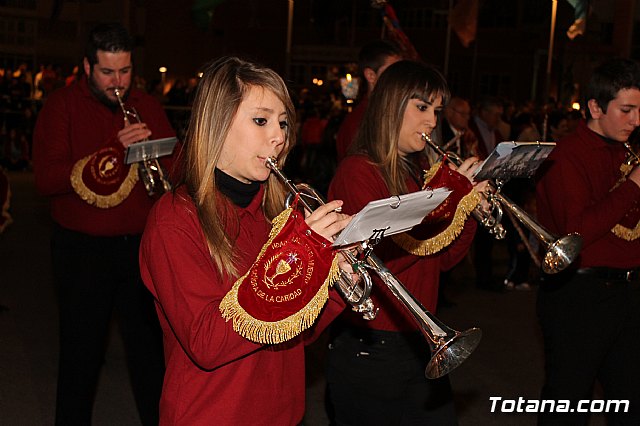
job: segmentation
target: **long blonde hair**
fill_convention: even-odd
[[[289,125],[286,129],[286,140],[278,161],[281,166],[295,142],[295,134],[293,130],[295,121],[295,111],[286,86],[281,77],[274,71],[258,64],[246,61],[236,57],[222,57],[206,66],[198,86],[185,139],[184,176],[183,180],[196,206],[200,223],[206,238],[211,256],[219,270],[233,277],[237,276],[237,254],[234,250],[234,242],[237,236],[236,231],[231,231],[234,235],[228,235],[225,230],[228,225],[237,226],[237,216],[229,201],[216,190],[215,169],[220,158],[222,149],[239,106],[251,87],[260,87],[272,91],[284,105]],[[284,186],[271,174],[267,181],[262,205],[266,220],[271,220],[283,209],[285,196]]]
[[[406,108],[410,99],[421,99],[425,101],[433,101],[437,96],[442,97],[442,105],[446,103],[450,95],[446,81],[439,71],[431,66],[415,61],[403,60],[393,64],[384,71],[376,83],[365,112],[355,140],[353,151],[366,154],[374,164],[378,166],[391,195],[399,195],[407,192],[406,181],[406,175],[409,171],[409,166],[406,160],[398,154],[399,137]]]

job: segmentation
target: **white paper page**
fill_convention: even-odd
[[[425,190],[370,202],[358,213],[354,216],[349,224],[336,239],[332,246],[340,246],[364,241],[370,238],[379,230],[384,230],[384,237],[409,230],[418,224],[432,211],[447,198],[451,191],[446,188],[439,188],[435,190]]]

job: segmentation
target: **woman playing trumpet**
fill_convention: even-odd
[[[298,271],[296,253],[278,261],[272,256],[262,256],[272,238],[270,221],[281,216],[287,191],[265,165],[266,159],[274,156],[281,165],[294,144],[294,109],[283,81],[273,70],[232,57],[218,59],[206,67],[198,87],[186,140],[182,183],[161,198],[150,213],[142,244],[140,257],[143,280],[153,294],[163,331],[167,367],[160,407],[162,425],[260,424],[297,425],[302,421],[305,401],[304,366],[304,346],[344,308],[344,302],[332,290],[313,332],[306,332],[280,345],[264,345],[248,339],[262,340],[260,335],[241,335],[236,322],[225,321],[220,311],[227,312],[231,292],[253,271],[257,261],[265,257],[263,279],[251,283],[272,289],[284,284],[279,278]],[[299,225],[305,232],[295,237],[311,249],[323,246],[349,222],[350,217],[334,212],[343,202],[333,201],[315,210]],[[316,258],[315,269],[306,269],[315,275],[321,259]],[[297,291],[287,291],[286,298],[297,297]]]
[[[424,376],[429,350],[426,342],[406,313],[383,285],[375,285],[372,294],[373,303],[381,309],[373,321],[365,321],[357,314],[346,312],[334,329],[336,333],[329,350],[328,391],[337,424],[365,424],[378,425],[401,424],[455,424],[456,420],[448,377],[429,381]],[[372,94],[353,147],[352,154],[342,161],[330,186],[328,198],[344,200],[343,210],[349,214],[358,212],[370,201],[421,190],[422,185],[424,140],[423,133],[430,134],[437,124],[437,114],[449,98],[449,91],[443,76],[432,67],[412,61],[401,61],[390,66],[380,77]],[[449,227],[451,245],[438,247],[429,256],[409,248],[408,239],[385,238],[374,250],[377,255],[418,300],[431,312],[435,311],[440,271],[451,268],[464,257],[474,237],[476,223],[464,214],[455,233]],[[453,177],[468,193],[473,183],[470,177],[477,159],[471,157],[461,165]],[[414,236],[438,227],[434,224],[423,224]],[[471,210],[478,202],[475,197],[470,203]]]

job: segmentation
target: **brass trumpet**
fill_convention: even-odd
[[[138,172],[140,180],[142,181],[149,196],[153,196],[159,194],[170,191],[172,186],[168,179],[167,174],[157,158],[143,160],[139,162]],[[131,123],[130,117],[137,123],[142,122],[138,113],[133,107],[127,108],[122,99],[122,94],[119,88],[115,88],[114,92],[124,116],[125,126]],[[149,140],[146,137],[143,141]]]
[[[482,334],[481,329],[473,328],[461,332],[446,326],[432,314],[417,300],[372,251],[372,245],[367,241],[363,241],[357,249],[358,254],[357,258],[348,250],[340,251],[352,265],[364,282],[362,289],[352,281],[348,274],[342,271],[340,279],[336,285],[337,289],[342,295],[353,307],[355,311],[364,313],[364,319],[373,319],[377,310],[369,297],[372,286],[372,281],[368,271],[372,271],[377,274],[391,292],[411,315],[429,344],[431,352],[431,358],[425,370],[425,376],[430,379],[434,379],[444,376],[464,362],[479,344]],[[279,169],[275,158],[268,158],[266,162],[267,166],[291,192],[286,206],[290,207],[290,201],[297,194],[303,207],[311,212],[315,209],[311,202],[317,207],[325,203],[322,197],[312,188],[305,184],[294,185]]]
[[[506,208],[515,218],[531,231],[534,236],[541,242],[545,250],[541,265],[544,272],[548,274],[558,273],[570,265],[578,256],[582,247],[582,237],[577,233],[571,233],[561,237],[555,236],[539,224],[521,208],[514,203],[506,196],[500,193],[501,185],[491,182],[492,191],[482,195],[490,205],[488,213],[478,205],[472,215],[498,239],[504,238],[506,232],[500,223],[502,216],[502,207]],[[423,132],[422,136],[428,146],[435,150],[441,156],[448,156],[458,167],[462,161],[456,156],[451,156],[431,140],[428,134]]]

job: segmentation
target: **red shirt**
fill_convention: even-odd
[[[350,147],[354,141],[356,135],[368,103],[368,97],[364,97],[354,109],[344,119],[336,135],[336,143],[337,161],[339,162],[343,160],[347,155]]]
[[[452,245],[435,255],[422,257],[409,254],[393,242],[391,238],[385,238],[375,247],[374,251],[387,267],[430,312],[434,313],[436,307],[440,272],[452,268],[466,255],[475,234],[476,224],[474,220],[468,220],[462,233]],[[340,164],[330,186],[328,195],[330,200],[339,199],[344,201],[343,210],[345,214],[356,214],[370,201],[391,197],[391,195],[377,167],[369,163],[367,157],[360,155],[353,155],[345,158]],[[417,326],[411,317],[381,281],[374,276],[375,283],[372,298],[375,305],[380,308],[377,317],[371,321],[365,321],[360,314],[345,311],[344,316],[351,322],[360,327],[391,331],[407,331],[416,330]],[[407,178],[406,183],[410,193],[421,189],[412,178]]]
[[[120,107],[112,110],[101,102],[90,91],[85,77],[76,83],[54,91],[48,98],[39,114],[34,133],[33,148],[34,169],[37,189],[43,195],[51,197],[51,212],[53,220],[65,228],[97,236],[111,236],[143,233],[147,213],[155,200],[148,196],[141,182],[137,183],[127,198],[119,205],[106,209],[95,207],[82,200],[73,190],[70,179],[71,171],[77,161],[103,148],[123,128],[124,118]],[[126,102],[127,106],[134,106],[152,133],[151,139],[170,137],[175,135],[160,103],[150,96],[136,89],[132,89]]]
[[[627,154],[621,143],[610,143],[588,128],[585,122],[581,122],[575,132],[560,141],[540,169],[541,177],[537,185],[537,210],[540,223],[558,236],[577,231],[584,239],[581,255],[577,263],[579,267],[592,267],[599,266],[621,268],[640,267],[640,238],[633,241],[626,241],[614,235],[611,230],[633,208],[639,208],[640,188],[629,179],[613,190],[612,189],[621,175],[619,169]]]
[[[165,194],[151,210],[141,244],[140,259],[143,281],[155,298],[157,311],[163,331],[166,370],[160,406],[160,425],[296,425],[303,419],[305,400],[305,371],[304,344],[317,336],[344,307],[344,303],[334,291],[330,291],[330,299],[313,329],[290,341],[276,346],[263,346],[245,339],[234,331],[231,323],[224,320],[219,309],[220,302],[236,280],[221,275],[211,258],[195,207],[183,186],[174,193]],[[234,248],[239,257],[238,270],[241,276],[249,269],[267,239],[271,227],[260,208],[265,188],[261,188],[248,207],[237,209],[240,224]]]
[[[322,119],[318,117],[308,117],[304,122],[302,126],[301,133],[301,143],[304,145],[316,145],[322,143],[323,134],[328,122],[328,119]]]

